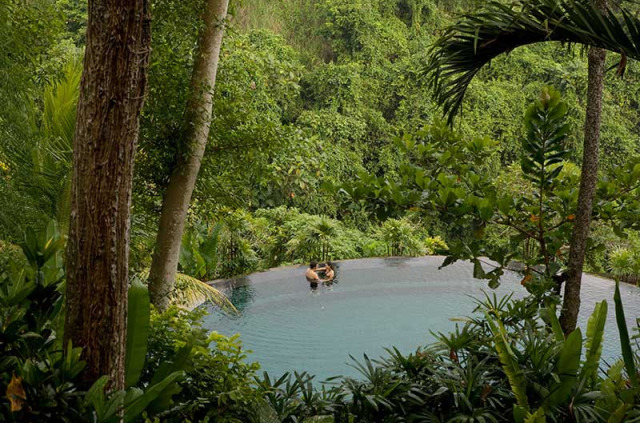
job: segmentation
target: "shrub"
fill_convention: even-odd
[[[188,311],[174,307],[162,314],[152,311],[147,361],[142,378],[142,383],[149,383],[158,372],[169,363],[184,362],[185,376],[180,383],[181,391],[173,397],[177,405],[166,418],[166,422],[203,421],[207,418],[217,422],[242,422],[242,416],[249,412],[259,399],[253,380],[260,365],[253,363],[247,363],[248,351],[244,350],[237,336],[229,338],[214,332],[210,334],[202,326],[203,310]]]
[[[0,240],[0,273],[8,270],[11,263],[12,263],[20,267],[24,264],[25,258],[21,248],[18,246],[5,241]]]

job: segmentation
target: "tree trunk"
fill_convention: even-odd
[[[560,322],[564,332],[568,334],[575,330],[580,306],[580,293],[586,247],[588,240],[597,181],[599,154],[599,141],[606,54],[605,50],[597,48],[590,48],[588,56],[588,79],[586,119],[584,131],[584,142],[582,168],[576,216],[571,240],[567,276],[564,294],[563,306],[560,318]],[[606,0],[594,0],[596,5],[604,12],[606,12]]]
[[[177,158],[176,166],[173,170],[164,197],[156,243],[149,278],[150,295],[153,303],[161,312],[169,306],[169,296],[174,288],[182,237],[186,218],[197,176],[199,172],[209,134],[213,103],[213,94],[228,5],[228,0],[208,0],[204,16],[205,27],[199,39],[198,52],[195,61],[191,84],[192,93],[186,108],[185,121],[186,134],[184,154]]]
[[[83,347],[83,356],[87,363],[84,379],[90,383],[102,375],[110,375],[112,389],[124,388],[124,367],[126,328],[130,210],[134,156],[138,133],[140,112],[143,105],[150,48],[150,9],[148,0],[89,0],[84,69],[80,89],[74,145],[71,210],[67,251],[65,343],[71,339],[75,347]]]

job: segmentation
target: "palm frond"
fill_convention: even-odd
[[[192,309],[206,302],[214,304],[227,313],[238,313],[238,311],[225,294],[205,282],[190,276],[179,273],[176,276],[176,282],[174,290],[171,295],[171,303],[188,309]]]
[[[217,306],[224,312],[235,314],[239,312],[225,294],[207,283],[191,276],[181,273],[177,273],[173,292],[169,295],[171,304],[190,310],[204,303],[209,302]],[[149,269],[144,269],[138,276],[143,280],[147,280],[149,275]]]
[[[56,159],[65,159],[72,148],[73,137],[75,132],[76,114],[79,91],[79,87],[82,74],[82,62],[79,56],[65,65],[64,74],[64,78],[56,84],[49,85],[45,88],[44,101],[43,129],[49,138],[57,143],[56,154]]]
[[[65,65],[64,73],[61,78],[46,86],[43,95],[43,110],[33,105],[30,110],[34,114],[42,113],[41,118],[30,118],[29,133],[20,134],[4,131],[3,144],[0,148],[0,160],[8,166],[11,180],[11,188],[22,201],[14,208],[0,210],[0,225],[11,225],[13,209],[18,209],[24,216],[40,216],[46,219],[54,218],[60,222],[61,228],[65,233],[70,213],[71,192],[72,145],[75,128],[76,112],[82,68],[82,63],[79,57]]]
[[[443,108],[449,124],[460,110],[467,89],[476,74],[493,59],[518,47],[536,43],[552,41],[598,47],[622,54],[621,64],[629,57],[640,60],[640,20],[622,7],[615,12],[610,10],[603,14],[590,0],[518,0],[508,5],[498,1],[492,0],[476,13],[463,15],[457,23],[445,29],[442,36],[435,42],[429,53],[430,59],[422,71],[435,93],[435,99]]]
[[[71,173],[73,149],[73,139],[75,132],[76,115],[80,82],[82,74],[82,60],[78,57],[66,65],[64,72],[64,80],[53,86],[49,86],[45,89],[44,104],[43,129],[45,143],[41,146],[44,156],[42,162],[46,163],[42,172],[43,176],[58,181],[56,193],[57,200],[55,204],[57,219],[61,224],[62,228],[66,233],[69,216],[71,211]]]

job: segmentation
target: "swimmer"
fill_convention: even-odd
[[[333,263],[329,262],[327,262],[324,267],[316,268],[316,272],[320,271],[325,273],[324,275],[325,279],[321,281],[328,284],[332,282],[335,278],[335,274],[334,267]]]
[[[325,283],[332,282],[335,278],[335,274],[334,267],[333,263],[329,262],[327,262],[324,267],[325,277],[324,281]]]
[[[318,283],[322,281],[318,275],[317,272],[318,268],[317,267],[317,263],[314,261],[312,261],[309,266],[309,267],[306,272],[306,277],[307,281],[311,284],[311,287],[317,287]]]

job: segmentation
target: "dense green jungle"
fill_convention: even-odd
[[[566,294],[582,271],[640,286],[640,7],[633,2],[573,0],[131,0],[0,0],[0,422],[519,422],[640,422],[638,327],[627,327],[621,294],[597,304],[586,327],[575,329],[580,293]],[[282,266],[358,258],[443,255],[443,265],[468,260],[477,283],[496,288],[506,270],[516,263],[529,296],[522,299],[479,298],[476,310],[459,310],[459,316],[472,316],[450,333],[408,355],[393,348],[381,359],[356,358],[361,378],[338,378],[325,385],[307,373],[264,375],[241,343],[243,335],[228,337],[203,329],[201,302],[214,302],[226,313],[236,312],[223,293],[206,283]],[[607,49],[597,130],[592,130],[593,51]],[[607,311],[616,315],[622,353],[615,364],[601,359]],[[596,134],[596,167],[583,167],[589,139]],[[585,212],[582,197],[587,173],[592,177],[592,200]],[[586,230],[581,248],[577,228]]]

